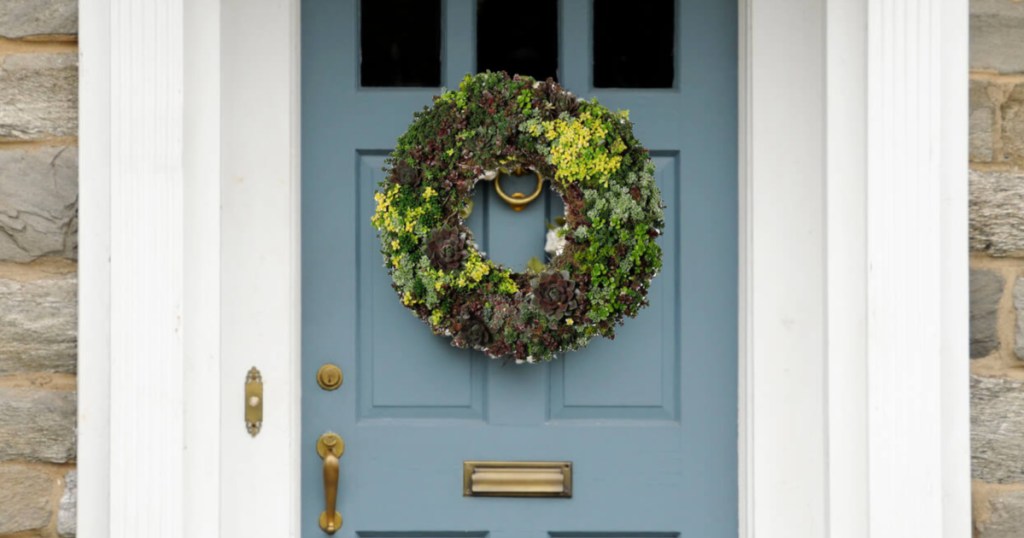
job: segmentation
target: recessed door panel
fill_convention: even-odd
[[[649,295],[650,305],[618,329],[614,340],[597,339],[584,350],[569,354],[565,360],[552,364],[551,397],[552,401],[551,418],[556,419],[605,419],[674,420],[677,416],[679,337],[677,329],[679,325],[677,283],[680,277],[676,260],[680,238],[676,210],[666,213],[666,225],[659,243],[663,250],[663,267],[659,276],[653,280]],[[676,155],[655,152],[656,179],[664,201],[672,208],[678,208],[679,177]]]
[[[358,393],[360,400],[360,418],[442,418],[483,419],[485,365],[474,359],[476,355],[468,351],[451,349],[446,340],[432,335],[427,326],[402,306],[391,286],[391,279],[384,268],[378,241],[369,222],[375,206],[372,193],[381,179],[386,153],[378,151],[360,151],[357,158],[358,196],[350,201],[359,215],[356,222],[360,244],[355,256],[359,261],[355,277],[358,283],[357,341]]]

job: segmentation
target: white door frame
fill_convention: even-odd
[[[740,108],[740,485],[741,537],[966,537],[970,533],[967,336],[967,0],[740,0]],[[80,218],[79,535],[84,538],[298,536],[299,336],[299,0],[80,0],[81,109]],[[251,439],[242,425],[242,381],[253,364],[263,370],[266,404],[263,432]]]

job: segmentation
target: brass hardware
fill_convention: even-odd
[[[522,497],[572,497],[572,462],[562,461],[520,461],[516,462],[504,461],[464,461],[463,496]]]
[[[260,432],[263,419],[263,385],[260,371],[256,367],[252,367],[247,373],[245,385],[245,400],[244,404],[246,429],[253,438]]]
[[[538,172],[534,172],[537,178],[537,186],[534,192],[528,196],[520,192],[516,192],[511,195],[506,194],[502,188],[500,183],[501,175],[510,173],[505,169],[499,169],[497,175],[493,178],[495,189],[500,198],[504,201],[515,211],[520,212],[528,205],[539,197],[542,192],[544,179]],[[522,168],[515,169],[515,175],[522,175]]]
[[[319,516],[319,525],[326,534],[333,534],[342,527],[343,520],[341,514],[336,510],[339,478],[339,459],[344,452],[345,444],[340,436],[331,432],[327,432],[320,437],[316,445],[317,452],[324,461],[323,470],[323,475],[325,494],[325,511]]]
[[[343,382],[343,374],[340,368],[333,364],[328,363],[321,366],[317,373],[317,382],[322,389],[329,391],[335,390],[341,386]]]

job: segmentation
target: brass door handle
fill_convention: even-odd
[[[339,475],[339,459],[344,452],[345,445],[343,439],[335,433],[327,432],[320,437],[317,443],[317,452],[324,461],[323,472],[325,495],[325,511],[319,516],[319,525],[326,534],[333,534],[342,527],[342,515],[336,510],[337,502]]]

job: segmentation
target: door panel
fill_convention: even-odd
[[[357,0],[305,0],[303,4],[303,343],[302,521],[304,538],[324,536],[316,523],[324,504],[320,461],[314,442],[325,431],[335,431],[347,441],[340,467],[339,509],[346,521],[337,536],[386,537],[723,537],[736,535],[736,15],[733,3],[710,0],[679,0],[675,7],[675,86],[667,89],[591,88],[592,0],[561,0],[558,4],[558,71],[561,82],[582,97],[597,96],[609,109],[629,108],[638,138],[651,150],[666,210],[663,269],[650,290],[651,306],[620,328],[615,340],[596,339],[589,347],[544,365],[516,365],[488,359],[480,352],[456,350],[405,309],[392,289],[370,220],[375,204],[372,195],[393,142],[440,88],[360,87],[360,12]],[[542,256],[546,224],[562,213],[561,200],[550,192],[519,214],[504,205],[488,183],[477,187],[470,225],[479,246],[493,258],[520,270],[531,256]],[[570,460],[575,465],[572,499],[465,498],[461,493],[463,460]],[[441,82],[451,88],[474,68],[476,0],[445,0],[441,6]],[[346,377],[340,389],[326,393],[315,384],[315,372],[325,361],[340,365]]]

